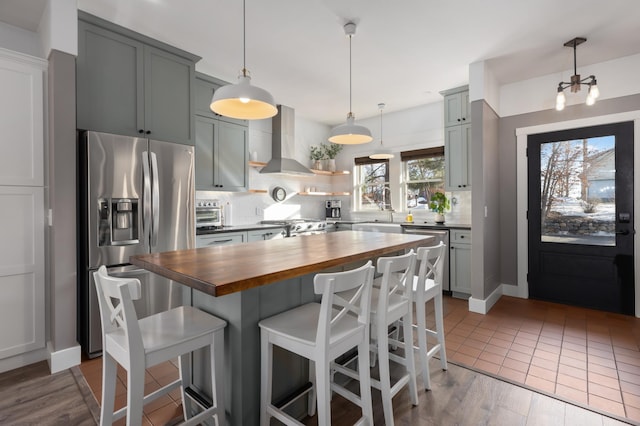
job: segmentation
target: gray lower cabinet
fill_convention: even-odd
[[[243,243],[247,241],[247,232],[228,232],[230,233],[209,234],[196,236],[196,248],[200,248],[207,247],[225,245],[230,244]]]
[[[247,160],[248,144],[248,127],[202,116],[196,116],[196,136],[195,153],[196,189],[201,190],[230,191],[245,191],[248,185],[248,164]]]
[[[247,231],[247,241],[249,242],[266,240],[279,239],[284,238],[288,232],[283,228],[276,228],[272,229],[262,230]]]
[[[88,14],[79,12],[78,35],[78,54],[76,63],[77,93],[77,128],[133,136],[140,136],[190,145],[194,145],[194,101],[193,97],[196,56],[156,41]]]
[[[468,298],[471,294],[471,231],[465,230],[451,230],[450,243],[450,288],[454,297]]]

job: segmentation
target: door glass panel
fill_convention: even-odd
[[[615,246],[615,136],[604,136],[592,138],[543,143],[540,148],[541,210],[541,242],[547,242],[607,246]]]

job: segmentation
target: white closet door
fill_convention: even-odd
[[[43,117],[44,81],[46,62],[40,59],[19,54],[0,48],[0,118],[0,185],[18,185],[43,186],[43,135],[44,121]]]
[[[33,350],[45,347],[45,299],[44,276],[44,244],[43,187],[14,187],[0,186],[0,247],[0,312],[0,359]]]

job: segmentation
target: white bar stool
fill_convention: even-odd
[[[369,369],[369,324],[370,298],[374,269],[370,260],[366,265],[350,271],[318,274],[314,277],[314,292],[322,295],[321,303],[309,303],[263,320],[259,324],[261,331],[261,425],[266,426],[270,424],[270,418],[274,417],[288,425],[302,425],[297,420],[272,404],[272,370],[273,344],[309,359],[310,364],[310,377],[312,384],[308,414],[314,415],[316,397],[318,408],[318,425],[331,425],[331,391],[336,392],[362,408],[362,416],[357,424],[373,425],[373,421]],[[330,362],[355,347],[358,348],[360,391],[360,397],[330,381]],[[352,290],[349,298],[343,298],[338,293]]]
[[[419,247],[417,251],[417,257],[420,262],[419,274],[413,277],[413,299],[415,304],[417,320],[413,327],[418,333],[418,347],[413,346],[419,353],[422,369],[423,384],[427,390],[431,389],[429,366],[429,361],[435,354],[439,353],[442,370],[448,370],[445,345],[442,297],[442,282],[444,270],[444,262],[446,245],[441,242],[438,246],[428,247]],[[435,330],[428,329],[426,325],[426,303],[433,299],[436,328]],[[427,344],[427,336],[435,337],[438,343],[429,350]]]
[[[108,425],[126,415],[128,425],[141,425],[144,405],[181,385],[185,425],[195,425],[210,417],[214,417],[217,425],[226,424],[222,385],[224,381],[224,335],[225,321],[192,307],[182,306],[138,320],[133,303],[141,294],[140,281],[133,278],[115,278],[108,275],[105,267],[101,266],[94,276],[102,322],[103,349],[102,396],[100,425]],[[212,407],[207,407],[196,401],[202,411],[192,417],[191,397],[185,394],[185,390],[190,384],[189,357],[191,352],[206,347],[210,348],[212,391]],[[180,357],[180,378],[148,395],[144,396],[145,368]],[[127,406],[113,413],[114,404],[117,363],[127,371]]]
[[[404,335],[410,336],[412,332],[412,279],[414,275],[416,255],[412,249],[408,254],[389,257],[380,257],[377,262],[377,271],[383,273],[378,286],[378,279],[372,291],[371,326],[371,343],[370,348],[378,357],[380,380],[371,379],[371,385],[381,391],[384,416],[386,426],[394,425],[392,398],[403,388],[408,384],[412,405],[418,405],[414,354],[412,350],[404,351],[404,357],[389,352],[389,345],[402,346],[402,342],[389,337],[389,325],[402,321]],[[405,366],[405,373],[391,387],[390,376],[390,360]],[[354,371],[347,367],[335,364],[331,366],[337,371],[352,378],[357,379]]]

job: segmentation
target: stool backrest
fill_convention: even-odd
[[[107,350],[104,336],[109,333],[115,332],[119,329],[123,330],[126,336],[129,346],[129,353],[140,353],[144,354],[143,344],[133,300],[138,300],[141,296],[141,284],[139,280],[134,278],[117,278],[108,275],[107,270],[105,266],[101,266],[94,274],[94,279],[97,292],[102,325],[103,349]]]
[[[403,255],[377,258],[377,271],[382,273],[382,278],[380,284],[380,296],[378,299],[378,305],[377,310],[378,316],[385,315],[388,309],[389,297],[397,295],[407,299],[411,304],[412,298],[412,282],[415,271],[416,254],[413,249]]]
[[[419,293],[424,293],[425,289],[425,284],[427,280],[432,280],[435,286],[441,286],[444,272],[444,258],[446,246],[442,241],[438,245],[427,247],[419,247],[417,251],[417,258],[420,262],[420,265],[418,273],[418,282],[416,290]]]
[[[369,320],[371,297],[371,290],[373,282],[374,268],[369,260],[364,266],[344,272],[326,273],[316,274],[314,278],[314,293],[322,295],[321,307],[316,338],[317,346],[323,345],[326,349],[329,345],[329,339],[331,328],[336,327],[348,317],[352,318],[356,315],[359,326],[368,326]],[[337,293],[347,292],[342,295]],[[343,295],[348,295],[346,300]]]

